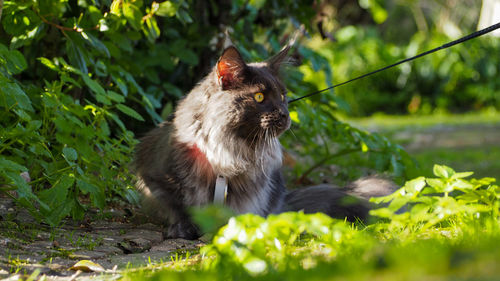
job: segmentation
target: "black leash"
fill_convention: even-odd
[[[484,29],[477,31],[466,36],[433,49],[422,53],[412,57],[408,58],[387,66],[346,81],[329,87],[306,95],[299,97],[289,101],[288,103],[290,103],[312,96],[334,88],[351,82],[374,74],[379,72],[393,67],[403,63],[411,61],[418,58],[435,52],[439,50],[445,49],[472,39],[483,35],[493,31],[500,28],[500,22]]]

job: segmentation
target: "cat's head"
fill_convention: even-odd
[[[228,118],[227,122],[233,133],[250,144],[261,141],[266,138],[276,138],[289,128],[290,120],[287,103],[286,88],[279,76],[279,70],[288,53],[288,47],[284,48],[281,52],[264,62],[252,63],[246,63],[237,49],[232,46],[224,50],[214,69],[216,82],[219,94],[227,101],[221,106],[227,106],[231,109],[224,118]]]

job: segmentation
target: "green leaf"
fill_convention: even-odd
[[[424,177],[421,177],[414,179],[405,183],[405,190],[410,194],[414,194],[420,192],[426,185],[426,181]]]
[[[433,178],[430,178],[426,179],[426,181],[429,185],[437,190],[441,190],[445,188],[446,182],[442,179]]]
[[[176,14],[177,18],[184,24],[188,24],[193,22],[193,21],[191,17],[187,11],[183,9],[179,9]]]
[[[110,7],[110,13],[114,14],[118,16],[122,15],[121,14],[121,8],[120,10],[123,0],[113,0],[113,1]]]
[[[82,75],[82,77],[85,83],[95,94],[106,95],[106,93],[103,87],[97,82],[92,79],[87,75]]]
[[[389,218],[393,216],[394,214],[395,213],[388,208],[379,208],[381,209],[370,210],[369,214],[373,216],[377,216],[383,218]]]
[[[172,1],[165,1],[161,3],[159,3],[159,7],[155,14],[159,16],[167,17],[171,17],[175,16],[178,9],[179,8],[177,4],[172,3]]]
[[[130,25],[136,30],[140,30],[141,29],[141,25],[142,15],[138,7],[136,6],[131,2],[123,2],[122,4],[122,8],[123,14],[127,20]]]
[[[446,166],[442,165],[435,164],[433,170],[434,175],[441,178],[450,178],[455,174],[454,170]]]
[[[160,35],[160,30],[157,24],[157,22],[155,18],[154,17],[150,17],[146,19],[146,24],[147,25],[143,26],[143,31],[147,37],[149,41],[153,43]]]
[[[0,57],[4,59],[5,61],[5,65],[8,72],[13,75],[18,74],[25,70],[27,67],[27,63],[23,55],[23,54],[16,50],[14,50],[10,51],[5,48],[0,48]]]
[[[100,94],[96,94],[96,100],[101,103],[105,105],[111,105],[111,102],[107,96]]]
[[[452,179],[465,178],[470,176],[474,174],[474,172],[461,172],[453,174]]]
[[[105,195],[103,191],[100,188],[86,180],[77,180],[77,184],[78,188],[82,191],[83,194],[90,194],[91,200],[94,206],[100,208],[100,209],[104,208],[105,204]]]
[[[118,103],[123,103],[125,101],[125,97],[124,96],[119,94],[113,91],[109,90],[107,92],[107,97],[112,100]]]
[[[454,188],[460,189],[463,190],[473,189],[474,187],[474,185],[465,180],[459,179],[457,179],[452,183]]]
[[[2,156],[0,156],[0,170],[6,170],[20,172],[18,173],[28,171],[28,169],[24,166],[13,161],[7,159]]]
[[[98,38],[91,34],[87,32],[81,32],[81,35],[85,40],[88,43],[98,51],[103,54],[107,57],[109,58],[110,56],[109,50],[108,49]]]
[[[62,202],[66,201],[67,196],[70,188],[74,183],[75,179],[73,175],[63,174],[55,184],[54,186],[49,189],[40,192],[40,198],[46,203],[50,206],[58,206]]]
[[[9,109],[12,107],[17,105],[20,108],[27,111],[33,112],[34,110],[31,104],[31,100],[29,98],[26,94],[17,83],[7,81],[0,79],[0,94],[5,96],[6,98],[5,100],[7,104],[3,105]],[[0,103],[2,100],[0,98]]]
[[[15,109],[13,110],[16,114],[20,118],[25,121],[30,121],[32,120],[31,117],[28,113],[21,109]]]
[[[60,72],[60,70],[58,66],[56,65],[50,60],[44,57],[40,57],[36,59],[38,60],[45,66],[54,71],[59,72]]]
[[[78,157],[76,150],[70,147],[64,147],[62,151],[64,157],[67,161],[72,162],[76,161]]]
[[[118,110],[119,110],[123,113],[127,115],[140,121],[144,121],[143,117],[141,115],[131,108],[123,104],[117,104],[116,106]]]
[[[74,43],[71,39],[67,38],[69,39],[66,42],[66,51],[70,62],[75,66],[83,73],[86,75],[88,72],[86,61],[83,52],[78,45]]]

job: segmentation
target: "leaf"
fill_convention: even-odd
[[[171,17],[175,16],[178,9],[178,5],[175,4],[170,1],[165,1],[161,3],[159,3],[158,9],[155,14],[159,16],[167,17]]]
[[[30,121],[32,120],[31,117],[28,113],[21,109],[15,109],[13,110],[16,114],[20,118],[25,121]]]
[[[136,6],[131,2],[123,2],[122,5],[122,11],[129,24],[136,30],[140,30],[141,28],[141,22],[142,16],[140,11],[138,7]]]
[[[424,177],[420,177],[409,181],[405,183],[405,190],[410,194],[414,194],[420,192],[426,185],[426,181]]]
[[[81,47],[77,46],[68,36],[68,40],[66,42],[66,50],[70,63],[77,67],[80,71],[86,75],[88,72],[87,66],[83,52],[80,48]]]
[[[78,156],[76,150],[70,147],[64,147],[62,151],[63,153],[64,158],[69,162],[73,162],[77,160]]]
[[[121,14],[121,5],[123,1],[124,0],[113,0],[113,1],[110,7],[110,13],[114,14],[118,16],[122,15]]]
[[[452,179],[465,178],[470,176],[474,174],[474,172],[459,172],[461,173],[456,173],[451,177]]]
[[[142,116],[133,109],[123,104],[117,104],[116,106],[118,110],[127,115],[140,121],[145,121]]]
[[[54,71],[59,72],[60,72],[60,70],[58,66],[56,65],[50,60],[44,57],[40,57],[36,59],[38,60],[45,66]]]
[[[96,100],[102,104],[106,105],[110,105],[112,104],[108,97],[104,95],[100,94],[96,94]]]
[[[379,209],[371,210],[370,209],[369,214],[373,216],[377,216],[383,218],[389,218],[393,216],[394,214],[395,213],[388,208],[381,208]]]
[[[429,179],[426,179],[427,184],[432,187],[436,189],[436,190],[440,190],[444,189],[446,183],[445,182],[443,179],[431,178],[427,178]]]
[[[441,165],[435,164],[433,170],[434,175],[438,176],[436,177],[447,178],[451,178],[455,173],[456,172],[452,169],[444,165]]]
[[[82,77],[85,83],[95,94],[106,95],[106,93],[103,87],[97,82],[92,79],[87,75],[82,75]]]
[[[105,194],[102,189],[86,180],[77,180],[77,184],[78,188],[82,191],[83,194],[90,194],[91,200],[94,206],[97,207],[101,209],[105,207]]]
[[[82,33],[81,31],[81,35],[85,40],[88,43],[98,51],[102,54],[109,58],[110,57],[110,53],[108,49],[98,38],[91,34],[87,32],[83,31]]]
[[[4,105],[9,109],[12,107],[17,105],[20,108],[27,111],[33,112],[34,110],[31,104],[31,100],[29,98],[26,94],[17,83],[7,81],[0,79],[0,94],[5,95],[6,99],[5,100],[7,104]]]
[[[454,188],[460,189],[463,190],[473,189],[474,187],[474,185],[465,180],[459,179],[457,179],[452,183]]]
[[[0,170],[6,170],[20,172],[25,172],[29,170],[24,166],[13,161],[7,159],[2,156],[1,158],[0,156]]]
[[[150,42],[154,43],[154,42],[160,35],[160,30],[157,23],[156,18],[152,17],[150,17],[146,19],[146,23],[145,27],[143,24],[143,31],[147,37]]]
[[[86,272],[104,272],[105,270],[102,266],[89,260],[82,260],[80,261],[79,261],[70,268],[70,269],[75,271],[80,270]]]
[[[177,11],[176,15],[179,20],[184,24],[188,24],[193,22],[192,18],[191,17],[187,11],[183,9],[181,9]]]
[[[65,202],[70,188],[74,184],[75,180],[74,176],[67,174],[63,174],[59,179],[54,186],[49,189],[40,192],[40,198],[46,203],[50,206],[60,206],[61,202]]]
[[[125,101],[125,97],[124,96],[119,94],[113,91],[109,90],[107,92],[107,97],[112,100],[118,103],[123,103]]]
[[[192,51],[188,49],[184,48],[177,53],[176,54],[179,58],[182,61],[188,64],[193,65],[197,65],[198,63],[198,56]]]
[[[0,56],[4,58],[6,62],[5,61],[6,68],[9,73],[13,75],[18,74],[25,70],[27,67],[27,63],[23,55],[23,54],[16,50],[9,51],[5,51],[1,50],[0,52]]]

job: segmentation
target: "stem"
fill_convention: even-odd
[[[297,184],[304,181],[307,176],[316,169],[324,164],[329,160],[333,158],[339,157],[344,155],[359,151],[359,149],[344,149],[335,154],[331,155],[329,155],[319,161],[305,172],[302,175],[299,179],[295,180],[296,185]]]
[[[0,153],[1,153],[7,148],[8,148],[18,140],[16,139],[12,139],[9,143],[5,144],[2,144],[3,147],[0,149]]]
[[[36,12],[37,14],[43,22],[49,25],[53,26],[62,31],[72,31],[81,33],[81,32],[85,31],[85,29],[78,27],[73,27],[73,28],[62,26],[53,22],[48,21],[48,20],[37,11]],[[92,30],[99,29],[99,24],[94,27],[90,28]],[[0,2],[2,1],[4,0],[0,0]]]

